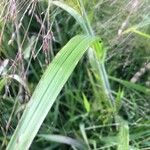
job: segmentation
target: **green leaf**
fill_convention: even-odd
[[[135,33],[143,37],[150,39],[150,35],[140,31],[135,28],[137,27],[132,27],[130,28],[126,30],[125,30],[123,34],[125,34],[131,32]]]
[[[116,150],[129,150],[129,127],[127,122],[122,119],[122,118],[118,116],[117,118],[120,125],[119,129],[118,142],[118,149]]]
[[[97,41],[97,38],[90,36],[86,36],[82,35],[80,36],[76,36],[69,41],[62,49],[57,55],[52,62],[48,67],[41,79],[34,92],[28,104],[27,105],[25,110],[13,135],[7,147],[7,150],[24,150],[29,149],[30,146],[39,129],[41,125],[56,99],[61,90],[66,82],[73,71],[78,62],[81,58],[85,52],[93,43],[93,42]]]
[[[88,29],[85,23],[83,16],[77,11],[73,8],[66,4],[59,1],[52,1],[51,3],[56,6],[59,7],[69,13],[69,14],[75,18],[75,19],[79,24],[85,33],[89,33]]]
[[[110,100],[110,103],[113,103],[114,99],[111,93],[111,90],[109,82],[107,73],[105,69],[104,62],[105,57],[106,55],[106,51],[103,46],[102,43],[100,45],[98,41],[94,43],[93,48],[89,48],[88,53],[89,60],[92,67],[94,69],[98,72],[99,76],[102,80],[102,86],[105,92],[106,97]],[[66,4],[62,3],[64,2],[56,1],[51,1],[52,4],[58,7],[59,7],[67,12],[72,16],[75,18],[73,19],[75,19],[86,34],[89,35],[93,36],[94,34],[94,33],[90,24],[88,20],[88,18],[86,14],[82,0],[79,1],[83,12],[83,16],[74,9]],[[93,50],[94,47],[94,52]]]
[[[85,125],[81,123],[80,126],[80,130],[84,140],[88,148],[88,150],[90,150],[91,149],[89,143],[87,135],[85,129]]]
[[[8,81],[4,78],[0,80],[0,93],[1,91],[7,82]]]
[[[87,148],[87,146],[83,143],[75,139],[70,138],[70,137],[59,135],[53,135],[41,134],[37,136],[41,138],[42,138],[48,141],[58,142],[59,143],[63,143],[68,145],[73,146],[82,150],[86,150]]]
[[[111,79],[127,87],[128,88],[136,90],[145,94],[150,94],[150,89],[147,88],[138,84],[132,83],[128,81],[123,80],[110,76],[112,77],[108,77]]]
[[[82,14],[80,7],[79,1],[77,0],[65,0],[65,4],[66,3],[69,5],[81,14]]]
[[[90,104],[87,99],[87,98],[83,92],[82,96],[83,94],[83,98],[84,106],[87,112],[90,112]]]
[[[124,94],[124,91],[120,89],[119,90],[117,93],[115,100],[115,113],[118,113],[121,107],[122,102],[122,98]]]

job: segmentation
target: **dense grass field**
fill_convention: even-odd
[[[25,150],[29,149],[34,150],[150,150],[150,44],[150,0],[1,0],[0,3],[0,149],[13,150]]]

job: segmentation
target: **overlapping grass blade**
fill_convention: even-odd
[[[123,32],[125,33],[123,34],[132,32],[137,34],[145,38],[146,38],[150,39],[150,35],[140,31],[135,28],[137,27],[132,27],[130,28]]]
[[[150,95],[150,89],[138,84],[133,83],[128,81],[123,80],[110,76],[109,78],[123,85],[128,88],[135,90],[136,90],[145,94],[146,94]]]
[[[6,83],[6,79],[4,78],[2,79],[0,79],[0,93],[1,91],[5,85]]]
[[[129,128],[128,123],[121,118],[119,116],[118,121],[119,122],[120,122],[119,132],[118,139],[118,150],[129,150]]]
[[[114,99],[111,93],[111,90],[107,74],[105,68],[104,64],[104,60],[106,53],[102,45],[100,45],[97,41],[94,45],[94,48],[95,52],[91,49],[88,50],[88,54],[89,60],[93,69],[97,71],[98,74],[100,79],[101,79],[101,83],[104,91],[105,91],[106,98],[108,101],[108,99],[112,101],[108,102],[113,104],[114,100]],[[93,31],[91,26],[86,15],[84,7],[82,2],[81,0],[79,1],[80,3],[83,14],[81,14],[77,11],[68,5],[59,1],[52,1],[51,3],[56,6],[59,7],[67,12],[72,16],[74,17],[74,18],[78,23],[85,33],[85,34],[89,35],[94,36],[94,31]]]
[[[27,106],[19,123],[12,138],[8,145],[7,150],[24,150],[28,149],[32,142],[40,127],[46,116],[56,99],[63,86],[67,80],[80,59],[83,55],[84,53],[94,41],[97,41],[97,38],[94,37],[81,35],[82,36],[77,36],[71,39],[57,55],[50,65],[48,67],[35,90],[31,99]]]
[[[69,13],[70,15],[74,17],[74,18],[78,23],[85,33],[89,33],[88,29],[83,18],[81,14],[73,8],[64,3],[63,3],[59,1],[52,1],[51,3],[56,6],[59,7]]]
[[[55,135],[51,134],[53,135],[41,134],[37,136],[44,139],[45,139],[45,140],[59,143],[63,143],[68,145],[73,146],[80,149],[81,150],[87,150],[87,146],[83,143],[75,139],[70,138],[70,137],[59,135]]]

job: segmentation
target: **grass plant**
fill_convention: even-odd
[[[113,1],[109,0],[31,0],[1,0],[0,3],[0,149],[15,150],[24,150],[28,149],[35,150],[118,150],[146,150],[150,149],[150,100],[149,56],[150,42],[150,15],[149,10],[150,2],[147,0],[117,0]]]

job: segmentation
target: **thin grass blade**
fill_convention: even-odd
[[[48,141],[50,141],[60,143],[66,144],[72,146],[73,146],[80,149],[81,150],[86,150],[87,148],[85,144],[77,140],[66,136],[58,135],[51,135],[41,134],[37,136],[40,137]]]
[[[118,139],[118,146],[117,150],[129,150],[129,127],[127,122],[118,116],[118,122],[120,122],[119,132]]]

